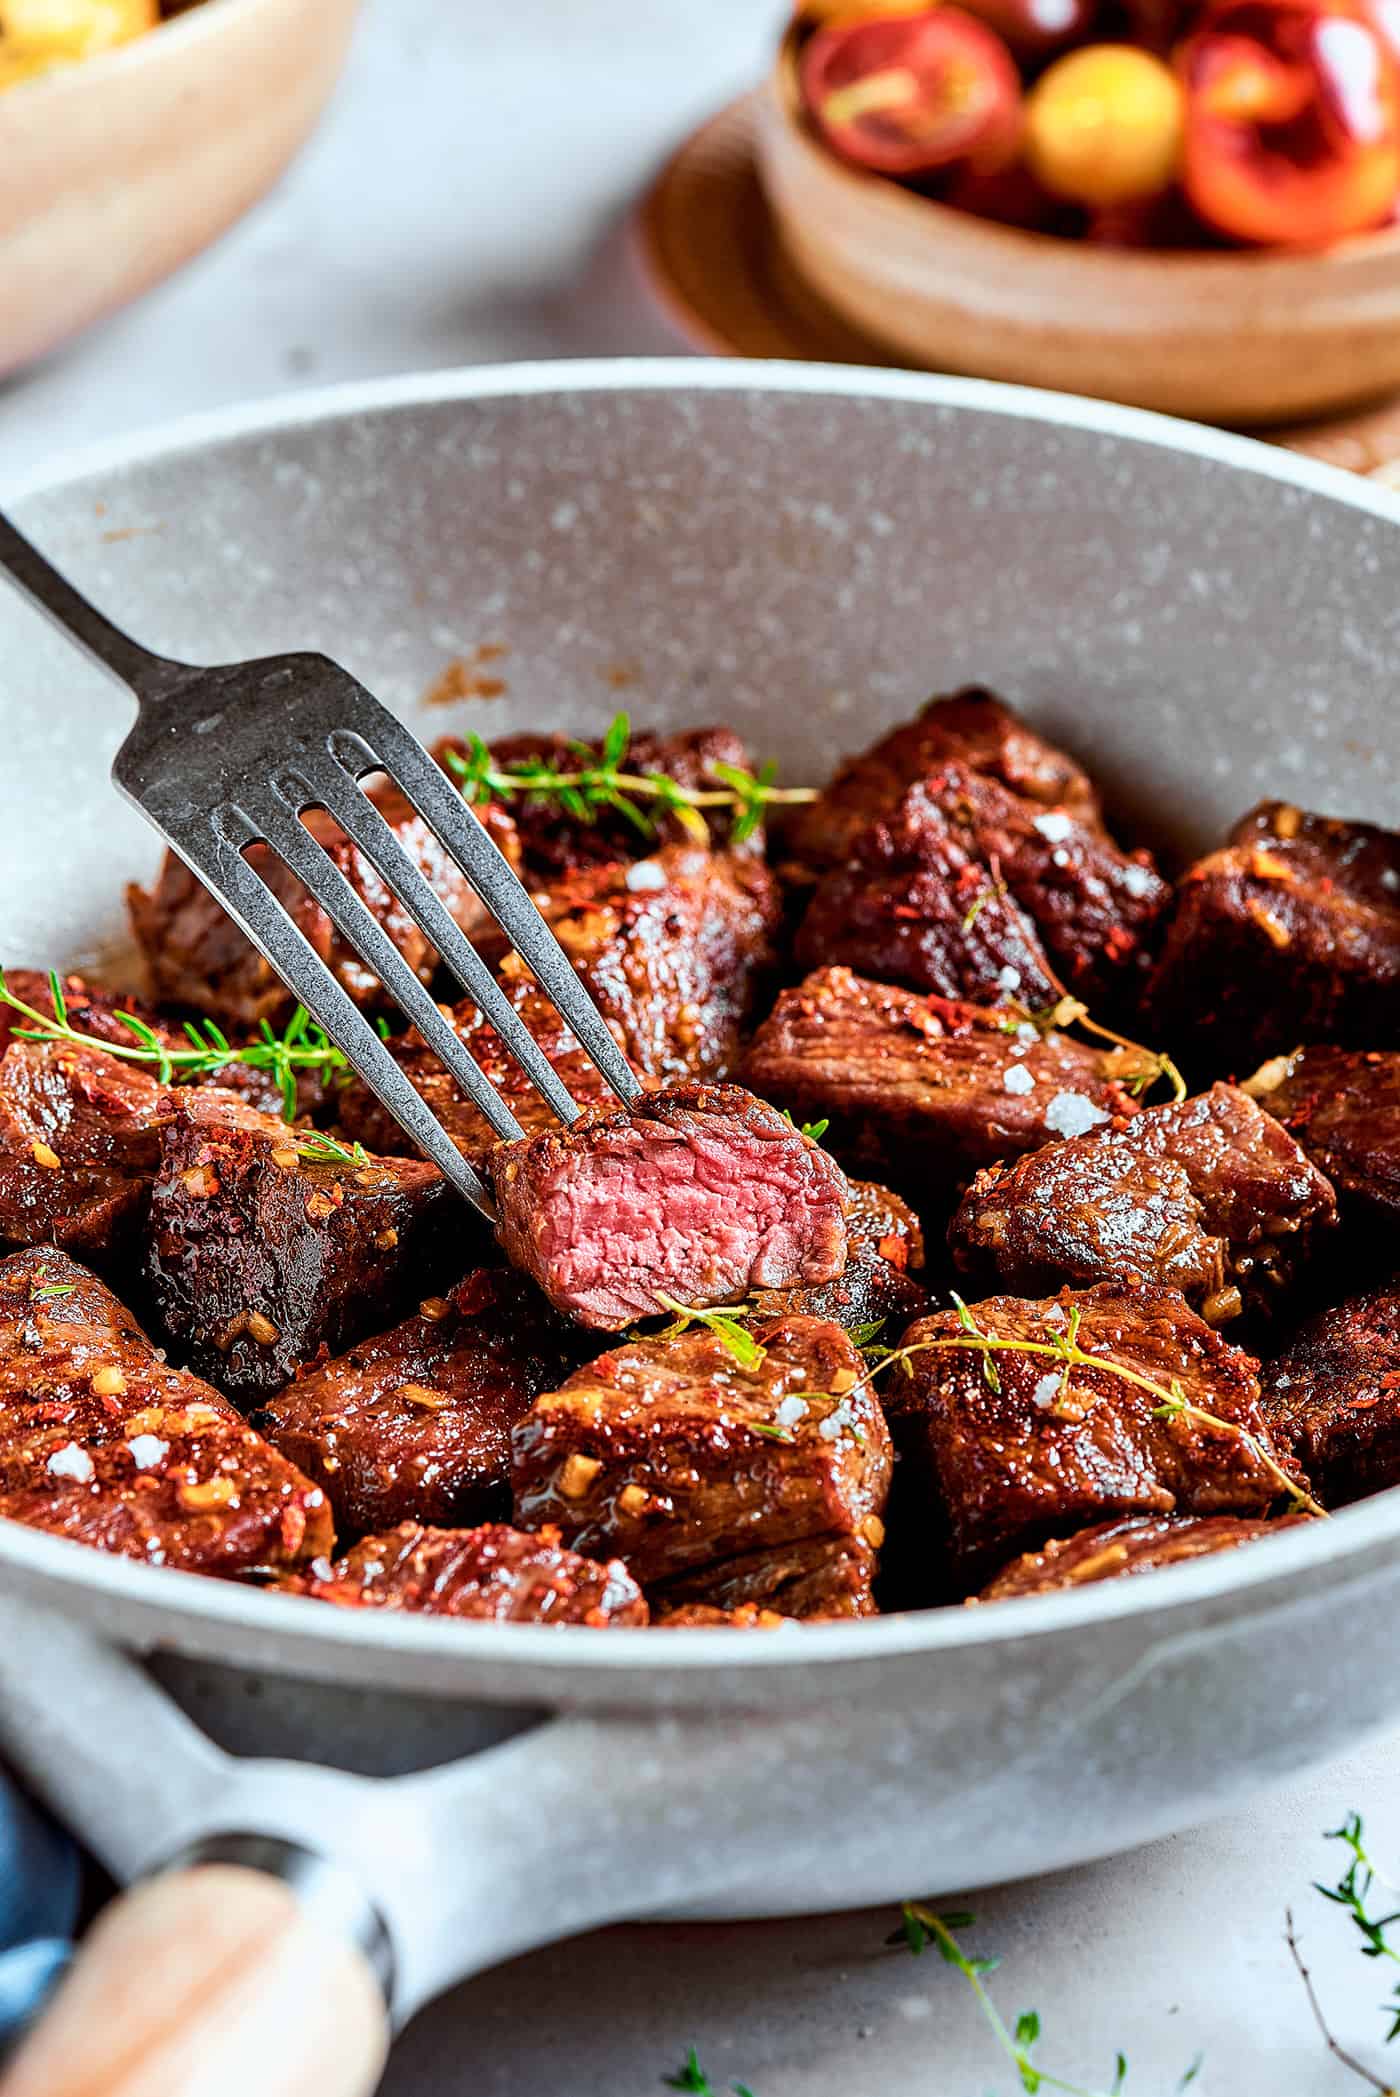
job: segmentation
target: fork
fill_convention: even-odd
[[[521,1126],[404,957],[301,818],[307,810],[324,810],[380,875],[559,1120],[569,1127],[581,1111],[483,961],[363,789],[369,775],[386,774],[432,830],[605,1081],[625,1105],[641,1090],[590,994],[503,854],[419,740],[351,674],[323,654],[297,653],[203,668],[153,654],[112,624],[0,513],[0,567],[70,637],[135,693],[139,715],[113,763],[112,780],[214,896],[410,1137],[460,1194],[494,1221],[492,1194],[418,1094],[378,1033],[352,1001],[245,855],[252,845],[265,844],[296,877],[503,1141],[522,1135]]]

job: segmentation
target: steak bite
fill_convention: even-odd
[[[857,1619],[877,1614],[872,1586],[879,1558],[876,1547],[863,1536],[825,1536],[749,1553],[713,1566],[703,1566],[667,1582],[652,1592],[653,1606],[669,1611],[704,1606],[727,1615],[749,1610],[777,1613],[782,1619],[802,1621]]]
[[[510,1511],[510,1431],[540,1392],[557,1384],[581,1358],[580,1336],[546,1306],[528,1282],[506,1270],[483,1269],[470,1274],[444,1298],[429,1299],[404,1322],[297,1378],[252,1416],[253,1424],[327,1492],[341,1536],[363,1535],[408,1520],[451,1527],[469,1525]]]
[[[751,1328],[755,1358],[740,1362],[728,1342],[708,1329],[625,1343],[571,1376],[557,1391],[542,1396],[513,1432],[513,1467],[517,1517],[529,1526],[555,1522],[574,1546],[593,1555],[616,1550],[646,1587],[706,1570],[703,1600],[721,1600],[708,1576],[737,1560],[768,1559],[799,1544],[854,1538],[878,1549],[892,1465],[890,1441],[858,1350],[838,1326],[797,1317]],[[769,1566],[731,1600],[758,1600],[796,1575]]]
[[[69,1044],[13,1041],[0,1060],[0,1244],[56,1244],[89,1258],[118,1257],[133,1244],[145,1211],[162,1131],[176,1111],[169,1090],[143,1071],[96,1051]]]
[[[684,1077],[723,1078],[737,1062],[758,989],[774,964],[774,938],[782,911],[774,878],[760,860],[681,845],[629,862],[585,869],[536,892],[534,899],[636,1070],[658,1078]],[[501,971],[506,980],[529,976],[517,955],[507,955]]]
[[[1266,803],[1237,823],[1225,848],[1196,863],[1184,876],[1149,997],[1160,1022],[1190,1035],[1203,1064],[1244,1072],[1265,1057],[1289,1053],[1300,1043],[1326,1042],[1344,1048],[1400,1048],[1400,832],[1325,818],[1283,803]]]
[[[188,1354],[191,1365],[242,1403],[272,1394],[319,1354],[343,1350],[429,1292],[462,1211],[436,1168],[417,1160],[378,1158],[305,1135],[228,1097],[195,1090],[179,1099],[179,1114],[163,1132],[160,1164],[152,1188],[146,1274],[162,1330]]]
[[[745,1082],[803,1120],[824,1117],[831,1122],[823,1140],[849,1169],[875,1171],[923,1203],[952,1193],[976,1168],[1134,1113],[1137,1105],[1118,1077],[1138,1076],[1124,1052],[1094,1049],[1052,1029],[1038,1030],[1017,1005],[979,1006],[887,987],[840,967],[817,970],[798,986],[784,991],[750,1047],[741,1071]]]
[[[1060,1591],[1143,1573],[1225,1551],[1299,1526],[1309,1517],[1287,1516],[1272,1520],[1226,1515],[1202,1517],[1147,1516],[1100,1524],[1048,1542],[1041,1550],[1027,1553],[1009,1563],[972,1602],[986,1602]]]
[[[500,1523],[464,1530],[404,1522],[386,1534],[367,1538],[333,1562],[321,1557],[304,1573],[282,1580],[279,1588],[341,1606],[382,1609],[484,1621],[611,1627],[641,1626],[649,1621],[648,1605],[626,1567],[614,1560],[603,1565],[562,1547],[557,1529],[526,1534]]]
[[[1395,1228],[1400,1222],[1400,1052],[1352,1051],[1322,1045],[1301,1049],[1264,1066],[1242,1087],[1287,1129],[1336,1189],[1344,1205]]]
[[[1179,1290],[1214,1325],[1226,1323],[1247,1307],[1269,1311],[1309,1250],[1312,1236],[1336,1223],[1336,1202],[1331,1186],[1285,1129],[1242,1092],[1223,1083],[1194,1098],[1158,1106],[979,1173],[949,1226],[949,1242],[959,1268],[1028,1294],[1132,1274]]]
[[[70,974],[59,977],[67,1020],[74,1031],[101,1041],[131,1048],[136,1036],[117,1016],[118,1010],[134,1014],[168,1047],[188,1047],[188,1039],[178,1028],[170,1027],[133,997],[92,988],[80,975]],[[49,972],[9,967],[2,972],[8,992],[45,1018],[57,1020]],[[32,1019],[0,1000],[0,1055],[4,1054],[16,1034],[32,1027]]]
[[[861,831],[871,822],[890,813],[908,788],[952,759],[996,781],[1021,798],[1050,807],[1061,807],[1089,829],[1102,829],[1102,810],[1093,784],[1075,761],[1030,729],[995,694],[976,686],[931,699],[914,720],[901,724],[864,753],[845,762],[816,803],[796,809],[784,825],[783,844],[792,858],[815,873],[845,863]]]
[[[965,1589],[977,1587],[1012,1556],[1097,1522],[1134,1514],[1263,1514],[1283,1491],[1263,1412],[1255,1360],[1219,1338],[1172,1289],[1117,1280],[1046,1302],[998,1295],[972,1307],[977,1333],[999,1341],[1046,1346],[1069,1341],[1074,1320],[1077,1349],[1105,1363],[1090,1368],[1048,1352],[980,1351],[960,1312],[937,1313],[911,1327],[903,1344],[925,1348],[909,1359],[910,1378],[889,1384],[885,1394],[897,1446],[920,1487],[932,1531],[946,1535],[951,1567]],[[1175,1388],[1192,1410],[1159,1417],[1160,1406]],[[1120,1370],[1149,1381],[1148,1391]]]
[[[946,997],[990,1004],[1014,995],[1035,1007],[1054,1005],[1063,990],[1030,917],[980,857],[959,838],[929,786],[922,781],[857,838],[845,863],[825,874],[813,894],[795,940],[795,959],[807,970],[842,964],[878,979]]]
[[[154,888],[148,892],[132,884],[126,893],[133,931],[146,959],[153,995],[161,1004],[194,1007],[232,1026],[249,1028],[287,1018],[296,1000],[199,879],[172,853],[167,853]],[[346,992],[359,1004],[372,1007],[382,1002],[381,987],[291,871],[266,846],[255,846],[245,855]],[[325,812],[311,811],[302,820],[425,984],[438,960],[421,931],[376,870]],[[462,873],[424,820],[396,788],[376,787],[369,796],[448,912],[469,936],[486,927],[488,917]],[[502,809],[491,808],[482,817],[508,857],[519,859],[513,824]]]
[[[695,842],[699,835],[654,799],[640,798],[633,803],[641,823],[603,801],[589,806],[584,816],[566,806],[557,794],[530,795],[519,791],[505,802],[476,802],[478,813],[507,805],[519,835],[526,879],[552,881],[577,869],[629,859],[658,845]],[[724,726],[698,727],[669,736],[645,730],[630,734],[618,766],[632,775],[662,774],[688,790],[720,790],[724,783],[713,768],[716,763],[750,771],[750,755],[738,734]],[[563,735],[522,733],[490,743],[490,760],[499,771],[518,771],[534,763],[571,774],[602,761],[604,738],[585,743]],[[721,807],[695,812],[717,847],[730,842],[734,811]],[[463,739],[449,736],[433,747],[436,760],[457,780],[469,753]],[[753,831],[739,848],[762,857],[762,831]]]
[[[755,1630],[780,1630],[793,1621],[773,1611],[747,1604],[730,1609],[699,1603],[680,1606],[653,1620],[657,1628],[672,1629],[703,1628]]]
[[[1344,1504],[1400,1483],[1400,1285],[1356,1297],[1318,1315],[1303,1326],[1288,1349],[1266,1365],[1263,1375],[1265,1415],[1275,1442],[1307,1470],[1323,1503],[1330,1506]]]
[[[332,1520],[324,1494],[246,1424],[225,1397],[192,1374],[169,1366],[111,1292],[63,1253],[30,1249],[0,1261],[0,1515],[118,1555],[192,1571],[236,1576],[260,1567],[293,1567],[332,1546]]]
[[[687,1082],[645,1095],[627,1110],[591,1109],[568,1130],[554,1126],[495,1149],[490,1162],[499,1211],[498,1236],[511,1262],[534,1279],[557,1309],[587,1326],[614,1331],[679,1303],[698,1308],[742,1301],[751,1291],[827,1282],[842,1274],[847,1258],[846,1181],[837,1164],[777,1111],[738,1087]]]

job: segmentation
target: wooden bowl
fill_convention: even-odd
[[[358,0],[211,0],[123,48],[0,92],[0,372],[10,371],[156,283],[225,230],[270,186],[309,134],[341,70]]]
[[[1310,417],[1366,401],[1400,386],[1400,229],[1356,237],[1323,252],[1119,250],[1007,227],[940,204],[846,165],[822,145],[802,113],[794,39],[790,32],[759,106],[758,151],[762,179],[783,245],[803,279],[835,312],[909,364],[1058,389],[1227,424],[1260,424]]]

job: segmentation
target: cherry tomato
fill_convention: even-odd
[[[20,63],[29,59],[50,64],[79,60],[120,44],[155,28],[160,20],[158,0],[0,0],[0,50]]]
[[[1035,84],[1026,101],[1026,159],[1040,182],[1053,193],[1092,206],[1116,206],[1156,195],[1173,180],[1179,158],[1182,132],[1182,91],[1170,68],[1149,53],[1122,44],[1104,44],[1073,51],[1054,62]]]
[[[1381,223],[1391,211],[1400,188],[1400,74],[1377,29],[1356,16],[1290,0],[1239,0],[1212,13],[1179,55],[1187,100],[1183,185],[1192,207],[1207,224],[1236,240],[1268,245],[1320,246]]]
[[[1005,44],[982,23],[950,5],[912,17],[891,16],[823,29],[806,46],[799,65],[805,105],[830,148],[860,167],[895,176],[918,175],[963,159],[993,167],[1013,156],[1020,128],[1020,84],[1016,66]]]

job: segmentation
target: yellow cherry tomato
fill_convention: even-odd
[[[1031,170],[1043,187],[1056,195],[1091,206],[1113,206],[1146,199],[1163,191],[1176,174],[1182,147],[1184,108],[1182,90],[1170,67],[1148,52],[1124,44],[1084,46],[1054,61],[1030,91],[1025,106],[1025,154]]]
[[[57,65],[74,63],[132,40],[159,25],[159,0],[0,0],[0,85],[11,84]]]

